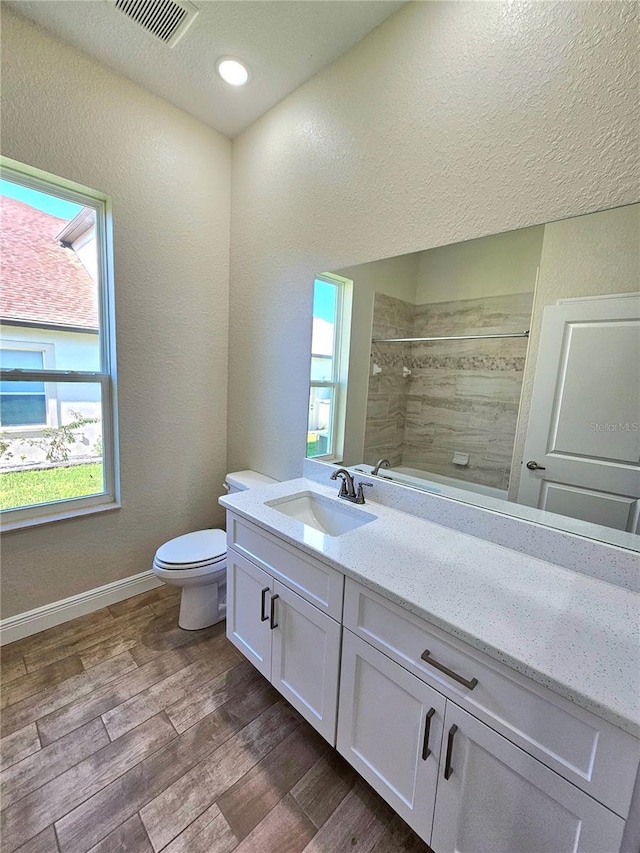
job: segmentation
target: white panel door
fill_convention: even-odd
[[[270,610],[274,581],[268,574],[235,552],[231,547],[227,550],[227,595],[226,630],[228,638],[268,680],[271,676],[271,649]]]
[[[304,718],[310,722],[331,745],[335,745],[340,657],[341,628],[340,624],[282,584],[274,581],[274,608],[271,682]]]
[[[355,635],[344,629],[337,746],[338,750],[426,843],[430,843],[446,700],[443,696]]]
[[[625,821],[451,702],[447,702],[440,772],[431,845],[435,853],[618,853]]]
[[[568,301],[545,309],[518,498],[519,503],[632,533],[640,533],[640,296],[630,295]]]

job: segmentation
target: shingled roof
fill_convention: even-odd
[[[0,321],[22,321],[30,325],[98,330],[98,303],[97,286],[72,248],[61,246],[56,238],[67,222],[9,197],[0,199]]]

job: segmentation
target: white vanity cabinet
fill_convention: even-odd
[[[446,701],[443,696],[346,629],[344,630],[337,749],[371,785],[421,837],[428,840],[431,836]]]
[[[316,564],[298,557],[277,541],[240,520],[237,525],[228,525],[227,580],[227,637],[325,739],[335,746],[338,684],[340,664],[341,624],[309,600],[324,602],[326,608],[334,606],[334,579],[329,568]],[[248,550],[254,559],[250,559],[237,551],[233,541],[234,530],[246,554]],[[335,572],[341,585],[339,607],[341,613],[343,577]],[[293,590],[301,590],[306,597]]]
[[[340,752],[401,815],[437,853],[618,853],[640,758],[638,740],[442,632],[366,587],[347,579],[345,595],[343,655],[337,746]],[[433,764],[420,763],[420,728],[427,704],[435,710],[431,735]]]
[[[338,622],[342,620],[344,589],[344,574],[308,556],[299,550],[266,532],[256,525],[232,513],[227,513],[227,545],[240,555],[246,558],[265,571],[273,578],[282,582],[293,591]]]
[[[228,518],[227,636],[309,722],[336,748],[436,853],[619,853],[640,762],[640,740],[457,638],[368,587],[252,523],[230,512]]]
[[[275,581],[273,598],[275,623],[272,635],[271,683],[319,732],[331,745],[335,745],[338,695],[338,680],[340,664],[341,625],[280,583]]]
[[[622,839],[624,820],[433,689],[345,628],[344,632],[337,749],[421,837],[438,853],[617,853]]]
[[[268,680],[271,676],[272,650],[272,639],[270,627],[270,609],[274,580],[269,574],[228,548],[227,559],[227,595],[226,628],[228,638]]]
[[[436,853],[570,853],[615,853],[619,849],[624,828],[623,820],[509,741],[451,702],[447,700],[441,763],[431,844]]]

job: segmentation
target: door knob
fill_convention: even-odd
[[[526,464],[527,469],[532,470],[530,471],[541,470],[545,470],[547,469],[543,466],[539,465],[536,461],[533,460],[529,460]]]

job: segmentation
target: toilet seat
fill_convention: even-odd
[[[227,554],[206,560],[180,563],[170,563],[161,560],[156,557],[153,562],[156,567],[169,571],[181,571],[189,569],[205,568],[224,561]]]
[[[158,548],[153,562],[162,568],[179,570],[186,568],[196,568],[210,565],[226,557],[226,533],[220,529],[206,529],[192,532],[175,538],[167,542]]]

